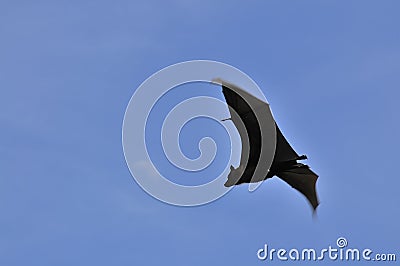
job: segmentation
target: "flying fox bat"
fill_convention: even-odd
[[[230,111],[232,121],[238,130],[242,144],[242,152],[239,168],[230,167],[230,172],[225,186],[228,187],[245,183],[253,183],[261,181],[277,176],[304,195],[307,198],[314,212],[319,204],[316,191],[316,183],[318,176],[306,165],[296,161],[307,159],[306,155],[299,156],[290,145],[283,135],[272,116],[269,108],[269,104],[244,91],[240,88],[232,84],[220,80],[216,80],[222,87],[222,91]],[[273,158],[267,156],[271,153],[264,154],[263,150],[270,148],[271,143],[275,144]],[[273,125],[272,131],[268,125]]]

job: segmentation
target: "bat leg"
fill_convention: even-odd
[[[295,160],[304,160],[308,159],[306,155],[302,155],[300,156]]]
[[[232,118],[225,118],[227,119],[222,119],[221,122],[229,120],[232,120]]]

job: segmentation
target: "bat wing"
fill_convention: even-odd
[[[232,177],[228,176],[228,180],[226,184],[228,186],[241,183],[249,182],[253,176],[255,168],[259,160],[261,151],[261,131],[255,113],[246,101],[238,93],[223,85],[222,88],[223,94],[229,107],[229,111],[231,115],[231,119],[235,126],[238,130],[242,144],[242,150],[239,168],[243,170],[239,173],[237,169],[231,168],[232,171],[237,172]]]
[[[295,160],[300,157],[299,156],[291,146],[283,135],[279,128],[275,122],[276,130],[276,136],[277,138],[274,162],[279,162],[286,161]]]
[[[252,95],[239,87],[219,79],[218,83],[222,85],[222,91],[229,108],[232,121],[238,130],[242,144],[242,150],[239,168],[232,168],[225,186],[229,186],[242,183],[254,183],[264,180],[269,168],[272,164],[276,147],[276,132],[275,123],[268,103]]]
[[[227,87],[223,85],[222,87],[224,96],[227,103],[230,108],[229,109],[231,116],[232,121],[238,130],[242,123],[243,123],[247,132],[243,132],[242,130],[239,130],[239,133],[242,141],[248,136],[250,142],[256,144],[261,144],[261,134],[260,127],[257,120],[256,116],[254,112],[248,103],[238,94],[232,90]],[[268,104],[260,102],[257,108],[259,108]],[[236,111],[236,114],[232,113]]]
[[[319,201],[317,197],[316,188],[316,182],[319,176],[313,172],[308,166],[300,163],[299,163],[295,165],[294,164],[293,168],[279,172],[276,175],[305,196],[315,211],[315,210],[319,204]]]

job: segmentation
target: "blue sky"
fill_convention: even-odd
[[[145,1],[4,1],[0,2],[0,214],[0,265],[259,265],[270,263],[257,261],[256,251],[266,243],[277,248],[323,248],[334,243],[339,236],[346,237],[351,247],[370,248],[377,252],[396,252],[399,260],[400,181],[397,169],[400,128],[399,124],[400,44],[398,1],[276,1],[243,3],[226,1]],[[262,89],[285,136],[299,153],[309,155],[308,163],[320,176],[317,185],[321,203],[317,219],[312,219],[310,208],[304,198],[278,179],[268,181],[252,194],[244,187],[238,187],[215,203],[193,208],[174,207],[160,202],[143,192],[133,180],[125,163],[121,143],[121,129],[124,112],[132,93],[149,75],[171,64],[194,59],[211,59],[231,64],[250,75]],[[188,154],[194,146],[187,145]]]

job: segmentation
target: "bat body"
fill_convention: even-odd
[[[245,183],[253,183],[277,176],[304,195],[312,206],[314,211],[319,204],[315,187],[318,176],[305,164],[299,163],[298,160],[303,160],[308,158],[304,155],[299,156],[290,145],[283,135],[276,123],[275,120],[271,123],[276,128],[264,130],[262,124],[264,120],[273,119],[269,116],[270,112],[268,104],[251,95],[234,85],[229,83],[220,81],[222,85],[222,91],[229,108],[231,116],[231,120],[238,129],[242,143],[242,152],[240,164],[238,168],[231,167],[231,171],[225,184],[228,187]],[[267,162],[268,158],[260,158],[264,156],[262,150],[270,143],[275,143],[274,152],[272,163]],[[264,164],[268,167],[258,167]],[[265,109],[269,112],[260,112]],[[276,141],[271,141],[274,137]]]

